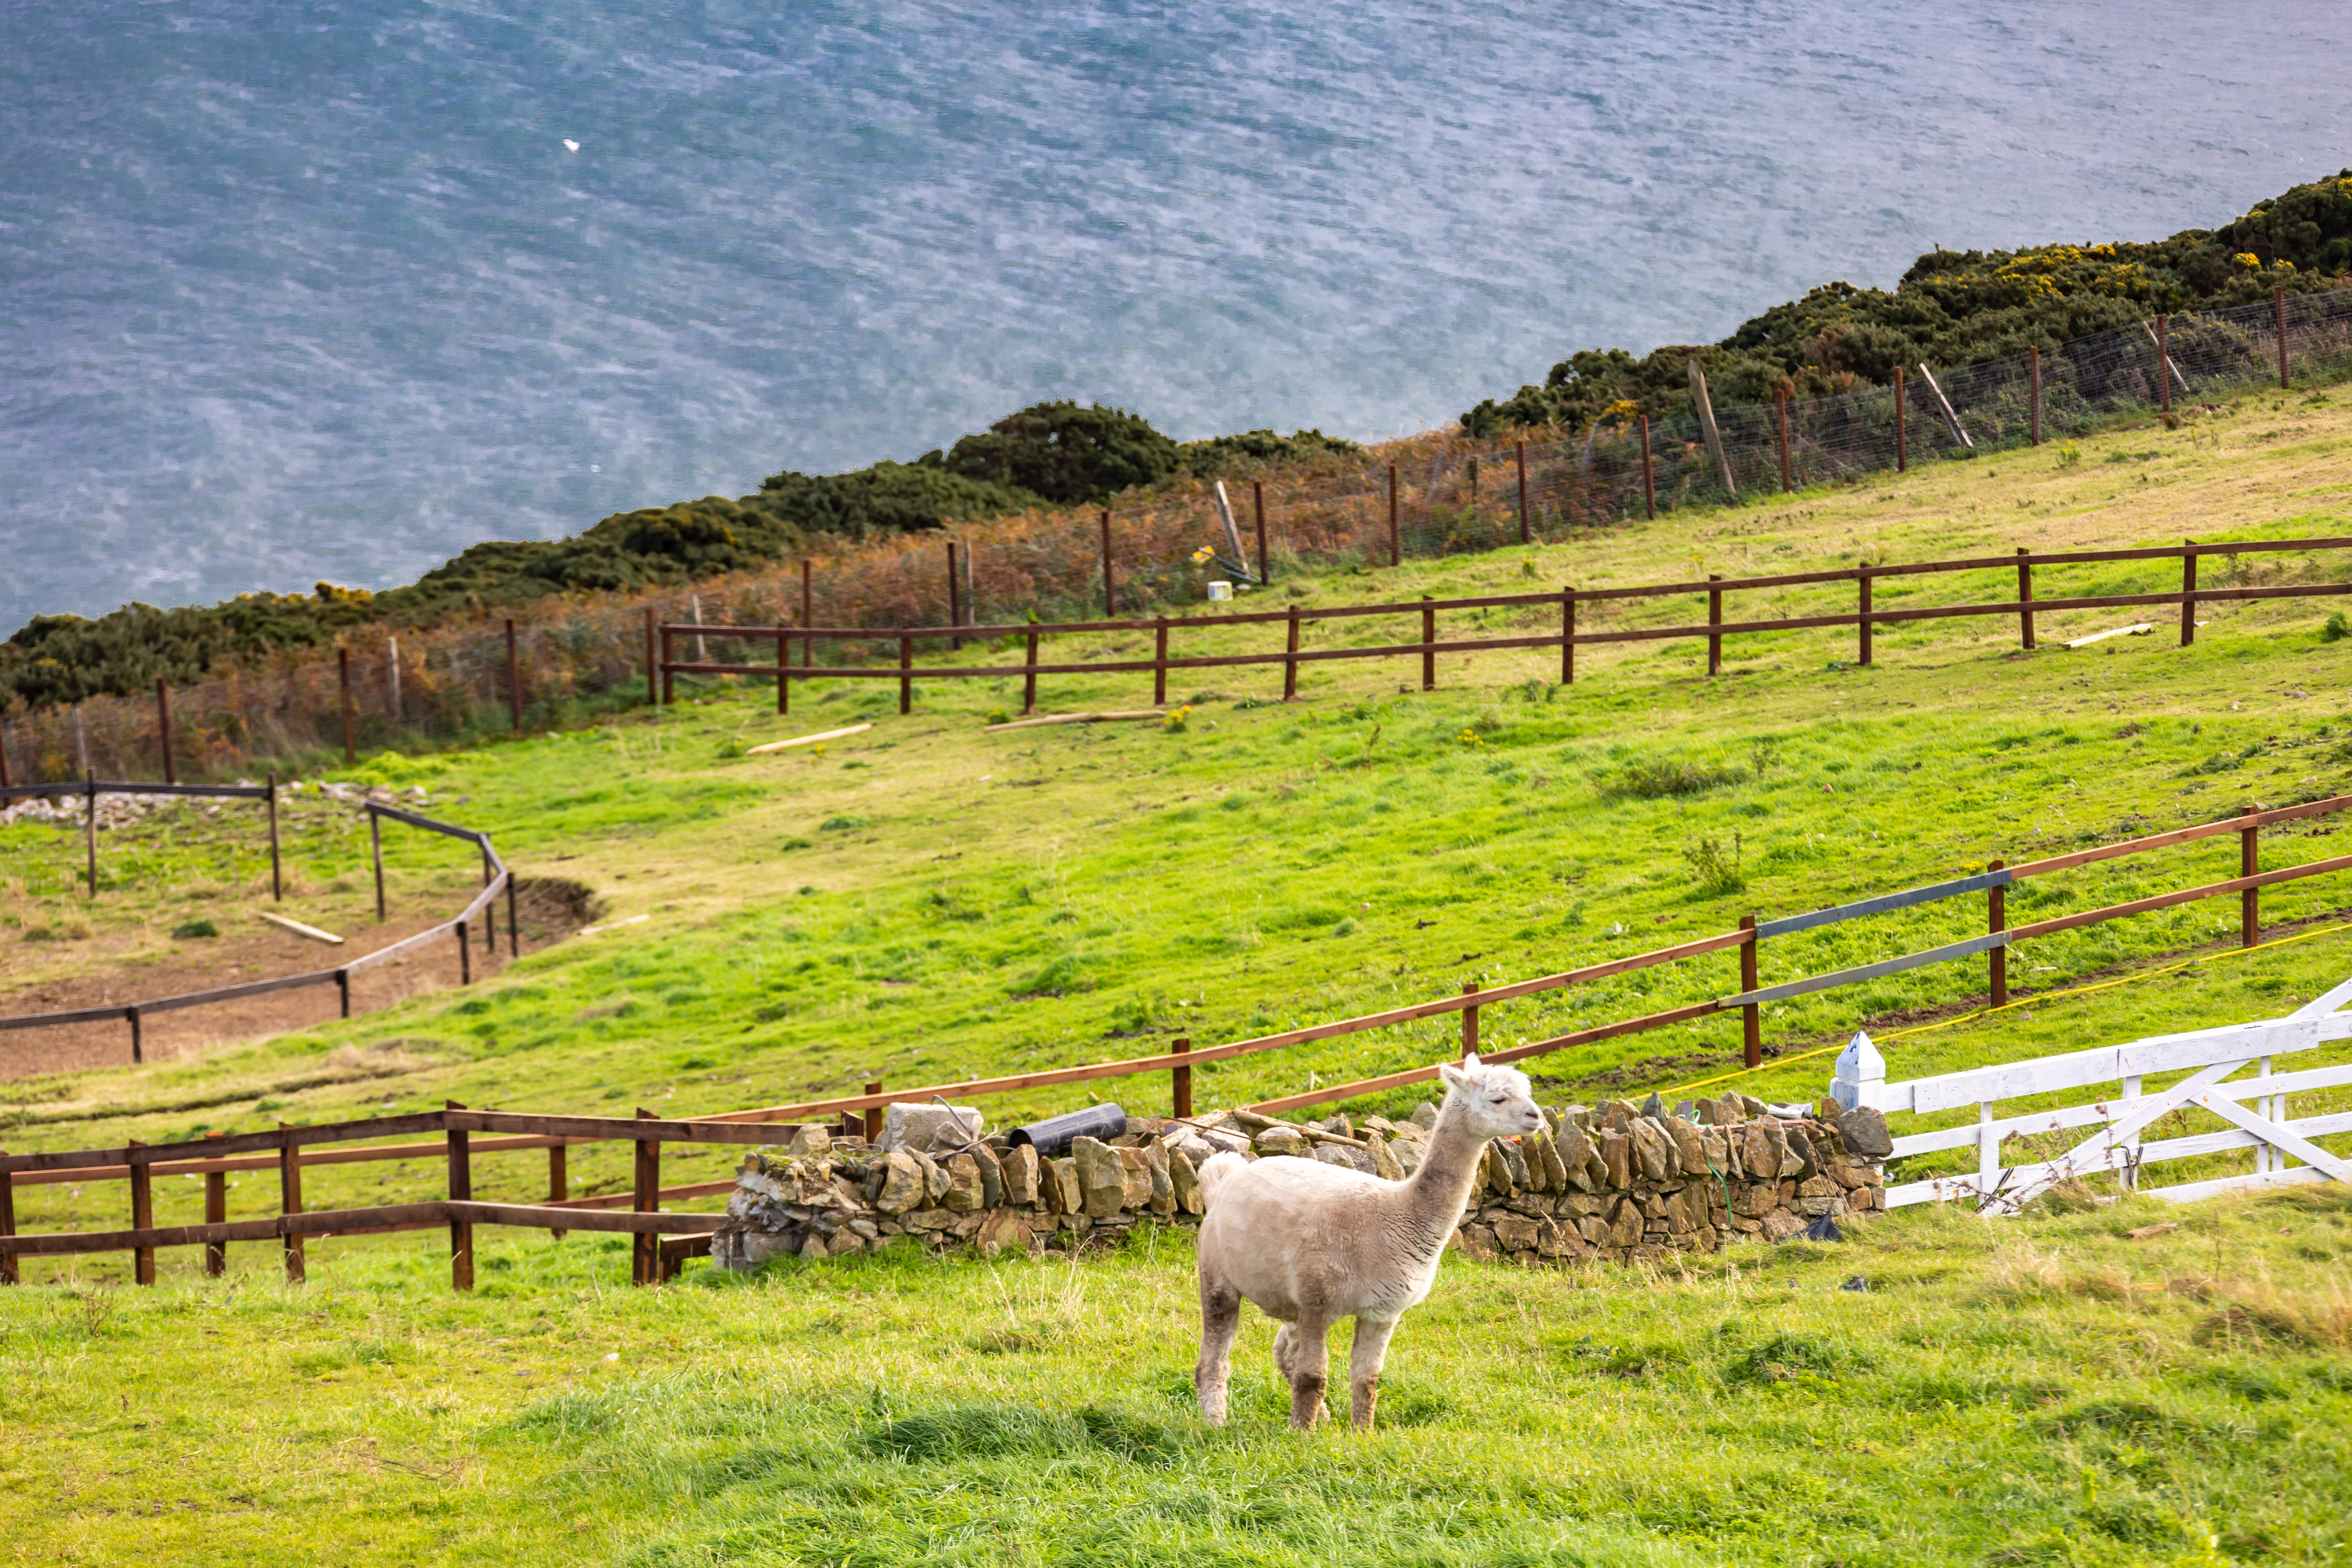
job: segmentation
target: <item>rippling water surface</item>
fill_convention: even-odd
[[[909,457],[1041,396],[1114,401],[1184,437],[1269,424],[1373,437],[1429,426],[1541,373],[1570,347],[1702,340],[1824,278],[1886,284],[1923,248],[2160,235],[2234,216],[2254,199],[2352,162],[2347,44],[2336,6],[1822,0],[1810,4],[1297,5],[675,4],[14,0],[0,54],[0,630],[34,612],[210,599],[249,588],[402,582],[475,540],[561,535],[620,508],[753,488],[765,473]]]

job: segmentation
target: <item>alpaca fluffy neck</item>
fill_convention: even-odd
[[[1402,1186],[1403,1206],[1416,1226],[1443,1238],[1453,1234],[1473,1187],[1487,1137],[1472,1130],[1467,1117],[1450,1101],[1440,1112],[1420,1167]]]

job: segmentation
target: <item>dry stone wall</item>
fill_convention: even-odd
[[[712,1249],[721,1266],[745,1269],[787,1253],[814,1258],[901,1247],[1047,1249],[1115,1237],[1146,1216],[1185,1224],[1203,1212],[1197,1170],[1213,1152],[1227,1149],[1248,1158],[1307,1158],[1400,1182],[1418,1169],[1436,1110],[1423,1104],[1410,1121],[1286,1122],[1238,1110],[1188,1120],[1133,1118],[1111,1139],[1076,1138],[1066,1155],[1047,1156],[1001,1133],[979,1137],[977,1115],[894,1118],[879,1145],[803,1127],[787,1146],[747,1156]],[[1739,1097],[1683,1104],[1668,1114],[1654,1095],[1646,1105],[1565,1106],[1548,1113],[1545,1133],[1489,1143],[1453,1244],[1466,1257],[1531,1261],[1605,1258],[1619,1261],[1792,1237],[1820,1219],[1881,1208],[1887,1131],[1875,1110],[1766,1106]]]

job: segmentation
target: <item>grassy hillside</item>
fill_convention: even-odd
[[[2315,1190],[2205,1207],[2160,1245],[2117,1239],[2149,1206],[1995,1226],[1910,1212],[1847,1251],[1739,1253],[1674,1279],[1455,1269],[1400,1337],[1390,1433],[1293,1441],[1258,1406],[1226,1437],[1200,1432],[1169,1392],[1189,1358],[1186,1244],[1166,1235],[1098,1268],[902,1260],[630,1294],[604,1242],[497,1238],[478,1300],[452,1301],[436,1241],[407,1237],[317,1243],[307,1292],[270,1286],[264,1248],[240,1247],[235,1289],[194,1280],[194,1254],[166,1253],[163,1289],[116,1292],[117,1260],[26,1264],[36,1288],[0,1294],[0,1454],[14,1533],[109,1562],[129,1554],[381,1561],[523,1556],[574,1562],[2062,1562],[2076,1544],[2118,1562],[2338,1561],[2345,1505],[2327,1415],[2344,1397],[2345,1200]],[[2032,854],[2352,788],[2351,648],[2311,602],[2216,607],[2191,650],[2167,635],[2053,647],[2114,618],[2045,616],[2040,652],[2017,654],[2010,623],[1957,622],[1881,637],[1869,670],[1843,637],[1803,631],[1735,640],[1715,681],[1696,642],[1583,656],[1572,689],[1544,653],[1446,659],[1434,694],[1407,662],[1312,666],[1288,707],[1272,670],[1219,677],[1184,724],[982,733],[1018,689],[931,681],[903,720],[888,683],[817,682],[778,721],[769,690],[714,685],[667,713],[365,773],[431,788],[439,813],[488,828],[523,873],[576,878],[634,924],[530,954],[474,990],[177,1061],[0,1084],[8,1147],[62,1147],[438,1104],[690,1112],[1165,1049],[1497,983]],[[2087,444],[1533,549],[1296,584],[1316,604],[2088,544],[2347,533],[2352,405],[2277,397]],[[2352,898],[2325,880],[2265,897],[2282,946],[2234,955],[2234,906],[2198,905],[2028,945],[2011,960],[2025,1005],[1916,1034],[1981,1005],[1982,968],[1944,965],[1768,1012],[1767,1040],[1793,1057],[1869,1023],[1901,1075],[2284,1011],[2348,973]],[[68,890],[79,841],[46,826],[0,829],[8,934],[83,921],[92,938],[32,943],[45,984],[173,948],[166,884],[215,889],[223,817],[182,822],[173,855],[88,902]],[[1724,1020],[1538,1060],[1548,1100],[1673,1087],[1736,1068],[1737,1025]],[[1447,1055],[1450,1020],[1202,1068],[1203,1101],[1256,1099]],[[1490,1009],[1484,1034],[1504,1044],[1730,990],[1731,958]],[[1971,934],[1983,907],[1971,899],[1769,945],[1768,982]],[[2016,921],[2231,875],[2236,847],[2218,842],[2054,878],[2010,900]],[[319,1168],[305,1183],[316,1206],[437,1193],[435,1163]],[[119,1224],[120,1184],[21,1190],[26,1228]],[[321,898],[362,875],[364,841],[320,827],[300,857]],[[2164,587],[2162,565],[2050,572],[2042,595]],[[820,754],[745,757],[745,745],[863,716],[877,728]],[[1045,708],[1135,704],[1148,682],[1048,677]],[[535,1196],[539,1162],[480,1160],[478,1196]],[[457,847],[394,842],[420,893],[460,870]],[[1741,1080],[1767,1098],[1818,1093],[1818,1058]],[[573,1152],[575,1193],[626,1181],[618,1147]],[[2326,854],[2326,822],[2267,838],[2267,866]],[[2245,574],[2352,576],[2325,558],[2245,558]],[[1922,581],[1918,597],[2006,595],[1997,574]],[[1233,627],[1179,651],[1278,647],[1264,627]],[[991,1101],[996,1119],[1071,1106],[1066,1089]],[[1747,885],[1709,887],[1693,859],[1710,840]],[[670,1153],[667,1180],[716,1176],[724,1156]],[[1735,601],[1735,615],[1828,605],[1794,592]],[[1164,1078],[1116,1086],[1130,1109],[1165,1109]],[[158,1192],[161,1224],[194,1215],[197,1183]],[[275,1184],[245,1180],[231,1214],[267,1213]]]

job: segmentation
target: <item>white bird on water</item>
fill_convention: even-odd
[[[575,154],[579,152],[581,144],[576,141],[566,137],[562,143],[569,152]]]

